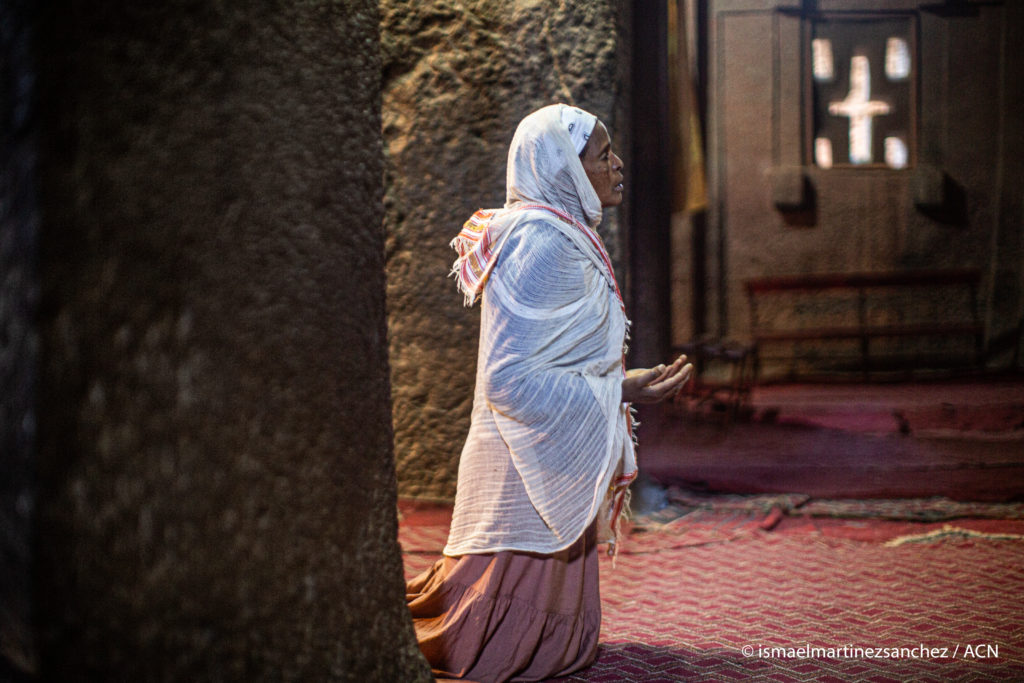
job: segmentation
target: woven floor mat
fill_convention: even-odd
[[[780,533],[760,531],[736,535],[730,542],[672,547],[663,537],[672,534],[653,530],[631,535],[616,561],[601,557],[603,619],[600,654],[593,667],[562,680],[623,682],[768,680],[773,681],[929,681],[1024,680],[1024,542],[953,534],[943,539],[890,546],[811,534]],[[429,567],[438,556],[422,551],[405,554],[407,577]]]
[[[618,557],[614,569],[607,560],[602,567],[603,624],[601,653],[593,667],[566,680],[589,681],[716,681],[754,679],[778,681],[905,681],[1022,680],[1024,669],[1024,543],[966,539],[938,544],[908,544],[895,547],[805,536],[759,534],[732,542]]]
[[[1024,534],[1002,534],[999,520],[959,520],[948,524],[789,516],[772,526],[773,507],[751,511],[702,509],[630,532],[615,563],[601,556],[602,628],[599,658],[589,669],[561,680],[623,682],[767,680],[771,681],[1024,681]],[[407,578],[427,569],[439,556],[448,526],[404,525],[400,528]],[[863,538],[849,538],[850,529],[862,531]]]

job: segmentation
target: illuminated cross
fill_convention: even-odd
[[[890,113],[890,107],[886,102],[870,100],[870,71],[868,58],[864,56],[853,56],[851,60],[850,89],[844,101],[830,103],[829,114],[849,117],[849,150],[850,162],[854,164],[870,163],[872,159],[872,118],[876,116]]]

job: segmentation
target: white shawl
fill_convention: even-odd
[[[478,213],[476,226],[464,231],[454,243],[461,255],[454,268],[470,303],[482,289],[481,332],[471,428],[461,455],[455,511],[445,554],[452,556],[508,550],[552,553],[571,545],[600,514],[601,541],[613,541],[614,491],[622,492],[636,471],[627,404],[621,402],[622,359],[627,322],[604,247],[590,227],[600,221],[600,206],[560,120],[558,104],[534,113],[520,125],[510,149],[507,204],[503,211]]]

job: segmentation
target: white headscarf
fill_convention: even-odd
[[[602,215],[601,203],[584,170],[574,143],[562,116],[563,111],[577,109],[564,104],[555,104],[537,110],[522,120],[517,129],[511,144],[507,163],[505,208],[513,208],[516,203],[543,203],[565,212],[594,229],[600,222]],[[597,118],[578,109],[585,117]]]

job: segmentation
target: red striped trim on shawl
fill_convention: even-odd
[[[617,554],[618,542],[620,534],[620,519],[627,501],[628,486],[636,479],[639,473],[635,470],[627,474],[620,475],[612,482],[611,489],[612,502],[609,523],[614,539],[610,542],[606,553],[614,558]],[[632,439],[632,422],[627,410],[627,418],[630,429],[630,434]]]
[[[461,288],[466,294],[471,304],[493,267],[490,236],[487,229],[496,211],[480,209],[466,221],[457,237],[452,241],[452,245],[456,250],[459,257],[456,263],[457,273]],[[469,299],[470,292],[474,296]]]

